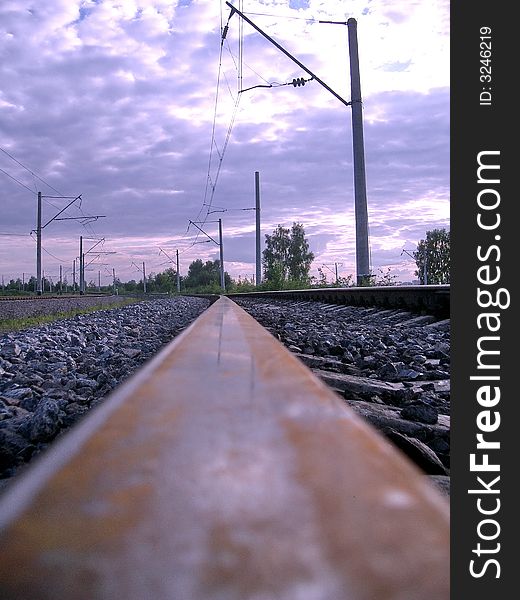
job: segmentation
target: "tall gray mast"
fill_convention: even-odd
[[[361,285],[368,282],[368,278],[370,274],[368,220],[364,147],[362,106],[357,35],[357,22],[353,17],[347,20],[350,63],[353,152],[356,235],[356,262],[357,284]]]

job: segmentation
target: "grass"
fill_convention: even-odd
[[[96,305],[83,309],[75,309],[70,311],[51,314],[0,320],[0,332],[9,332],[18,331],[32,327],[41,325],[73,317],[84,314],[88,314],[102,310],[108,310],[140,302],[140,300],[134,299],[125,299],[124,301],[111,304],[100,305]]]

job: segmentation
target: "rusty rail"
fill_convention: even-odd
[[[70,600],[253,600],[444,600],[449,598],[449,514],[447,501],[416,469],[352,411],[265,330],[228,298],[222,297],[138,373],[43,455],[0,499],[0,597],[16,599]]]

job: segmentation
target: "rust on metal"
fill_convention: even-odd
[[[449,598],[449,513],[447,500],[408,462],[267,332],[229,299],[221,296],[198,320],[44,455],[4,495],[0,502],[0,598],[49,600],[172,600],[444,600]]]

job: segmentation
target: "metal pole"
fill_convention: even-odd
[[[256,286],[261,285],[261,242],[260,219],[260,190],[259,173],[257,170],[255,173],[255,193],[256,225]]]
[[[349,18],[347,22],[348,28],[348,36],[350,63],[353,151],[356,233],[356,257],[357,285],[363,285],[370,274],[369,253],[368,219],[364,149],[362,103],[360,80],[357,34],[357,21],[353,18]]]
[[[76,289],[76,259],[74,259],[73,262],[73,293],[75,293]]]
[[[424,281],[424,285],[427,285],[427,263],[427,253],[425,252],[424,262],[423,277]]]
[[[113,293],[116,294],[116,281],[115,268],[112,269],[113,273]]]
[[[59,277],[60,289],[60,293],[61,295],[63,291],[62,284],[62,265],[60,265],[59,270]]]
[[[100,280],[100,271],[98,271],[98,291],[99,293],[101,289]]]
[[[37,227],[36,231],[37,239],[37,295],[42,295],[42,254],[41,233],[42,229],[41,225],[42,209],[42,196],[41,192],[38,192],[37,207]]]
[[[223,250],[222,227],[222,219],[219,219],[219,238],[220,260],[220,284],[223,291],[225,291],[225,286],[224,265]]]
[[[336,284],[338,284],[338,267],[337,262],[333,263],[335,264],[335,270]]]
[[[83,243],[83,239],[81,235],[80,237],[79,260],[79,291],[80,295],[84,295],[84,264]]]
[[[232,11],[230,17],[236,12],[244,20],[307,73],[344,104],[352,107],[353,151],[356,230],[356,257],[357,279],[358,285],[364,284],[370,275],[368,229],[368,214],[367,207],[362,112],[362,105],[357,37],[357,21],[352,18],[347,20],[349,44],[351,83],[351,101],[347,102],[311,71],[237,9],[230,2],[226,2]]]
[[[145,263],[144,260],[142,264],[143,266],[143,288],[145,295],[147,291],[146,286],[146,274],[145,267]]]
[[[259,33],[307,73],[316,81],[326,89],[340,101],[347,106],[350,106],[351,102],[346,101],[323,81],[314,73],[266,33],[245,15],[240,10],[236,9],[233,5],[226,1],[226,3],[232,11],[230,18],[235,12],[245,21],[250,25]]]
[[[180,279],[179,260],[179,251],[177,248],[176,253],[176,274],[177,292],[181,293],[180,292]]]

